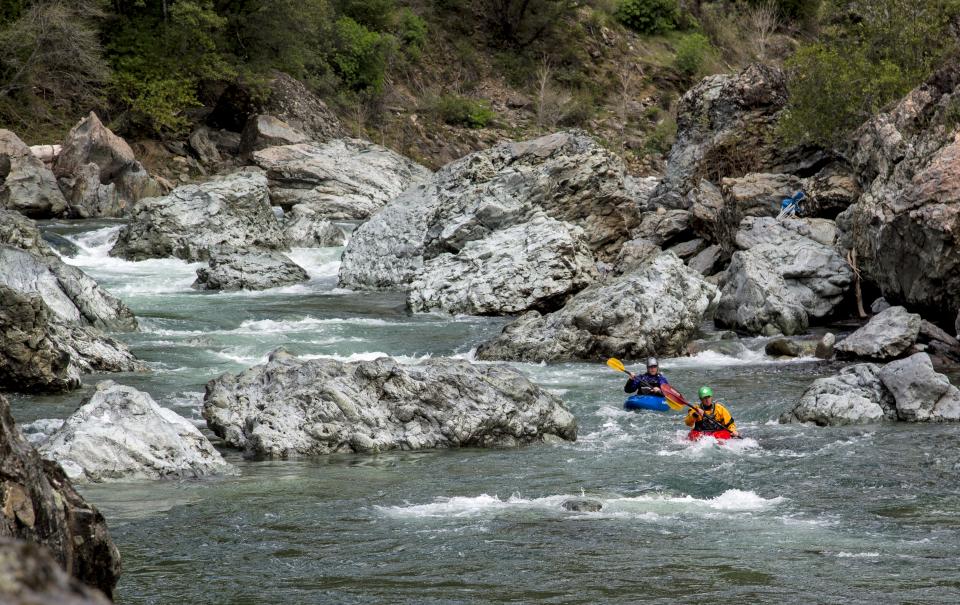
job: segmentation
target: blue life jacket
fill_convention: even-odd
[[[659,373],[655,375],[644,373],[635,376],[627,381],[624,390],[627,393],[637,392],[643,394],[650,391],[653,387],[658,387],[664,384],[670,384],[663,374]]]

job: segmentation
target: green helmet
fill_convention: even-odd
[[[703,399],[704,398],[713,396],[713,392],[711,388],[707,386],[704,386],[699,389],[698,394],[699,398]]]

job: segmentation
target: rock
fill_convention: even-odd
[[[835,219],[839,213],[843,211],[858,200],[861,191],[855,175],[851,173],[847,167],[829,166],[813,177],[806,180],[803,190],[807,197],[803,200],[804,216],[812,216]]]
[[[41,544],[47,547],[60,566],[80,582],[100,590],[111,598],[120,573],[120,555],[110,536],[103,515],[76,492],[58,464],[42,460],[35,449],[23,438],[10,413],[8,402],[0,395],[0,465],[3,480],[0,484],[0,535]],[[0,557],[0,570],[9,570],[9,562]],[[0,580],[0,596],[11,585]],[[0,578],[9,571],[0,571]]]
[[[704,178],[717,180],[721,177],[736,177],[747,173],[767,170],[782,162],[783,150],[778,148],[774,134],[778,117],[787,100],[786,78],[779,69],[755,63],[739,73],[708,76],[682,96],[677,110],[677,136],[668,156],[665,174],[651,198],[651,205],[672,208],[687,208],[686,194]]]
[[[800,179],[791,175],[763,173],[751,173],[739,178],[722,178],[721,183],[721,190],[723,197],[723,204],[718,210],[717,218],[713,231],[712,241],[721,245],[727,252],[736,248],[733,241],[741,226],[741,222],[747,217],[776,217],[781,209],[780,205],[782,200],[793,195],[803,187]]]
[[[78,218],[123,216],[142,198],[161,194],[161,188],[136,159],[132,150],[126,142],[104,126],[95,113],[91,113],[71,129],[53,166],[53,171],[70,207],[70,215]]]
[[[929,356],[925,353],[916,353],[906,358],[888,363],[880,370],[880,378],[884,385],[892,394],[896,403],[897,416],[900,420],[913,422],[924,421],[960,421],[960,391],[950,383],[946,376],[935,372]]]
[[[232,468],[194,425],[171,410],[160,406],[147,393],[109,381],[98,382],[96,389],[39,448],[41,455],[60,464],[72,482],[96,482],[141,479],[181,479],[228,473]]]
[[[402,365],[387,357],[371,361],[345,363],[328,359],[301,360],[283,352],[272,355],[270,361],[236,375],[226,374],[208,383],[202,412],[210,428],[228,443],[249,453],[279,457],[347,452],[374,453],[394,449],[513,446],[533,442],[576,438],[575,419],[560,400],[528,380],[522,373],[506,365],[476,365],[457,359],[429,359],[416,365]]]
[[[562,309],[546,316],[532,310],[506,326],[500,335],[480,345],[477,352],[478,358],[488,360],[556,361],[616,357],[635,359],[651,355],[666,356],[683,354],[687,343],[716,303],[718,291],[685,265],[674,254],[664,253],[629,274],[589,288],[572,297]]]
[[[332,247],[345,245],[346,237],[343,230],[320,216],[309,204],[297,204],[289,213],[284,216],[283,223],[284,234],[288,243],[292,247]]]
[[[643,239],[633,239],[624,243],[619,252],[616,260],[614,260],[612,274],[615,276],[620,276],[631,272],[637,268],[642,266],[662,253],[661,248],[649,240]]]
[[[793,341],[786,338],[776,338],[766,343],[765,348],[765,353],[770,356],[777,357],[799,357],[803,355],[803,350],[800,345]]]
[[[569,499],[562,502],[561,505],[563,509],[574,512],[599,512],[602,508],[602,502],[598,500],[583,498],[578,498],[576,499]]]
[[[896,418],[895,401],[880,379],[881,368],[874,364],[858,364],[843,368],[837,376],[818,379],[805,391],[794,408],[780,417],[780,423],[801,422],[812,422],[820,426],[830,426],[872,423]]]
[[[445,252],[457,252],[470,241],[485,239],[496,231],[523,224],[542,212],[553,219],[578,226],[586,233],[588,247],[602,261],[611,261],[639,222],[638,208],[625,185],[626,170],[622,161],[581,132],[558,133],[520,143],[507,142],[473,154],[445,166],[427,181],[409,189],[393,200],[371,219],[354,231],[345,251],[340,273],[340,285],[354,289],[387,289],[404,287],[415,279],[426,261]]]
[[[635,237],[646,239],[659,246],[675,243],[679,236],[688,235],[690,216],[690,212],[685,210],[668,210],[661,208],[655,211],[644,214],[640,225],[634,233]]]
[[[43,144],[39,145],[33,145],[29,146],[30,151],[35,157],[43,162],[47,167],[51,167],[62,150],[62,145]]]
[[[781,274],[759,247],[734,253],[729,266],[727,279],[723,289],[715,320],[718,326],[732,328],[752,334],[782,334],[787,336],[802,333],[808,326],[809,317],[803,306],[794,298]]]
[[[0,244],[0,284],[28,296],[41,295],[46,306],[63,322],[94,326],[101,329],[120,330],[135,330],[137,326],[136,318],[127,306],[104,290],[91,278],[77,268],[64,263],[48,249],[35,248],[46,255],[42,255]]]
[[[956,331],[958,338],[960,338],[960,313],[959,311],[955,320],[954,327]]]
[[[919,334],[924,338],[931,341],[939,341],[953,348],[960,348],[960,341],[937,326],[925,320],[921,320]]]
[[[50,169],[31,153],[30,149],[12,131],[0,129],[0,204],[0,208],[7,208],[34,218],[48,218],[62,215],[66,210],[67,204]]]
[[[820,359],[828,360],[832,358],[834,354],[834,348],[836,341],[836,337],[833,333],[827,332],[816,345],[815,356]]]
[[[227,87],[218,99],[207,121],[212,126],[238,132],[242,130],[250,117],[259,114],[271,115],[307,135],[314,141],[321,142],[344,136],[344,129],[336,117],[319,97],[311,92],[304,84],[286,73],[274,71],[268,81],[247,82],[237,81]]]
[[[871,119],[856,132],[850,144],[853,164],[864,190],[859,200],[837,218],[844,233],[844,247],[856,249],[859,267],[867,280],[876,284],[887,300],[921,307],[936,313],[931,317],[945,321],[951,319],[960,307],[960,244],[956,228],[960,207],[960,135],[949,112],[960,100],[960,65],[951,60],[925,83],[913,90],[894,108]]]
[[[885,310],[890,308],[892,306],[884,297],[879,297],[871,303],[870,309],[873,314],[877,314]]]
[[[309,141],[310,137],[274,116],[260,114],[251,116],[248,119],[241,136],[240,153],[245,154],[271,147],[305,143]]]
[[[760,244],[790,245],[795,246],[809,240],[821,245],[832,248],[836,242],[838,230],[834,222],[826,219],[806,218],[802,219],[786,218],[780,221],[767,217],[745,217],[741,223],[734,240],[737,249],[749,249]]]
[[[714,244],[707,247],[687,261],[688,266],[692,269],[704,275],[712,275],[715,271],[721,259],[722,253],[720,246]]]
[[[586,245],[583,230],[540,214],[526,223],[495,232],[485,239],[470,241],[455,254],[443,253],[426,261],[418,277],[411,283],[407,300],[408,307],[415,312],[438,310],[454,314],[495,315],[518,313],[533,309],[550,311],[560,306],[569,297],[589,285],[597,276],[592,255]]]
[[[49,550],[38,544],[4,537],[0,537],[0,602],[9,605],[111,605],[111,601],[104,596],[102,592],[84,585],[78,580],[68,575],[53,558]]]
[[[689,191],[686,197],[685,205],[690,209],[690,215],[689,224],[694,233],[700,237],[712,242],[721,241],[727,237],[726,231],[720,228],[720,215],[725,203],[721,189],[706,179],[701,179],[696,186]]]
[[[287,208],[296,205],[307,205],[323,218],[339,220],[344,219],[364,220],[368,218],[409,187],[428,178],[430,173],[427,169],[404,157],[378,145],[357,139],[336,139],[323,144],[300,144],[266,148],[253,154],[253,161],[267,172],[274,204]]]
[[[666,249],[666,251],[670,252],[682,259],[689,260],[706,247],[705,242],[701,239],[697,238],[692,240],[678,243]]]
[[[275,251],[258,251],[249,253],[241,251],[224,251],[219,250],[211,252],[207,267],[202,267],[197,270],[197,278],[192,287],[209,290],[261,290],[300,283],[308,280],[309,276],[306,271],[283,254]]]
[[[80,388],[80,374],[98,371],[111,372],[128,372],[145,370],[144,366],[135,359],[125,345],[105,336],[95,328],[67,323],[61,319],[47,306],[39,295],[21,292],[0,284],[0,389],[21,392],[58,392]]]
[[[265,174],[253,171],[241,171],[197,185],[186,185],[179,187],[165,197],[144,200],[135,208],[130,221],[120,232],[117,241],[109,254],[132,260],[154,258],[175,257],[190,261],[207,260],[214,251],[222,248],[252,250],[256,249],[283,250],[287,248],[281,227],[271,207]]]
[[[637,202],[637,206],[643,211],[650,211],[656,209],[650,206],[649,201],[661,179],[655,176],[643,177],[634,177],[628,174],[624,178],[624,186],[630,196]]]
[[[37,255],[53,255],[53,254],[36,225],[33,221],[16,211],[0,208],[0,246],[9,246],[28,251]]]
[[[210,128],[206,126],[200,126],[191,133],[188,143],[201,165],[214,166],[218,164],[222,161],[222,157],[216,143],[213,139]]]
[[[882,360],[896,358],[905,353],[917,340],[920,328],[921,319],[919,315],[907,312],[903,306],[893,306],[872,317],[869,322],[838,343],[835,348],[839,355],[846,357],[865,358]]]

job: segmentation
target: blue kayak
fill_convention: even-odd
[[[626,400],[624,404],[624,409],[629,410],[669,411],[670,409],[663,397],[652,395],[633,395]]]

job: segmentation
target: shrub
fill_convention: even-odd
[[[335,23],[335,48],[332,54],[331,63],[344,85],[351,90],[360,92],[366,90],[379,93],[383,87],[386,64],[386,56],[393,41],[392,36],[371,31],[349,17],[342,17]]]
[[[617,19],[630,28],[639,33],[646,34],[662,34],[676,29],[681,19],[681,12],[677,0],[622,0],[616,12]]]
[[[656,125],[652,131],[647,136],[645,140],[645,148],[648,154],[665,154],[669,152],[676,136],[677,128],[676,120],[669,116]]]
[[[682,37],[676,47],[675,66],[680,73],[689,78],[692,78],[699,74],[706,59],[712,51],[712,47],[707,37],[699,33],[693,33]]]
[[[469,98],[451,95],[446,95],[437,100],[433,109],[440,119],[445,123],[456,126],[464,126],[470,128],[482,128],[488,125],[495,118],[495,113],[486,101],[469,99]]]
[[[397,25],[396,30],[397,36],[405,52],[413,58],[418,58],[427,40],[428,27],[426,21],[420,17],[408,8],[402,8],[397,15]]]
[[[395,0],[339,0],[335,5],[340,15],[347,17],[369,29],[377,31],[384,31],[388,29],[396,6]]]

